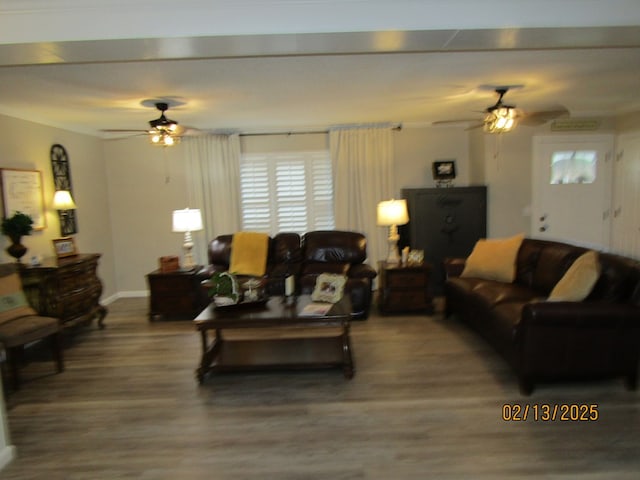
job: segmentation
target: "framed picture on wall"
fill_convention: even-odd
[[[433,162],[432,167],[432,172],[434,180],[450,180],[455,179],[456,173],[455,160],[445,160],[441,161],[437,161]]]
[[[33,230],[43,230],[46,226],[46,219],[44,205],[42,175],[40,171],[36,170],[27,170],[2,168],[0,171],[0,184],[2,192],[3,210],[5,217],[10,217],[17,211],[29,215],[33,221]]]

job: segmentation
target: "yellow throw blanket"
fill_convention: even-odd
[[[267,261],[269,236],[267,234],[255,232],[238,232],[233,235],[231,256],[229,269],[230,273],[240,275],[248,275],[260,277],[265,274]]]

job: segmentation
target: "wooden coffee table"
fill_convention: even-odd
[[[245,305],[217,308],[212,303],[193,320],[201,335],[202,345],[202,357],[195,376],[201,384],[207,372],[290,369],[325,368],[341,367],[346,378],[351,379],[355,375],[349,335],[351,304],[348,296],[343,297],[327,314],[320,316],[301,316],[300,311],[312,301],[308,295],[298,296],[295,302],[286,303],[283,297],[272,297],[264,303],[253,306]],[[290,333],[293,329],[298,335],[275,338],[270,335],[265,338],[229,339],[223,337],[223,330],[244,329],[269,329],[270,334],[284,328]]]

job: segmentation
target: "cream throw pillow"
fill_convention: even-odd
[[[548,297],[548,301],[582,301],[588,296],[598,279],[600,274],[600,266],[597,252],[593,251],[588,251],[575,260],[571,266],[560,280],[555,286]]]
[[[516,273],[516,260],[518,252],[524,238],[524,234],[520,234],[506,239],[484,239],[478,240],[471,254],[467,259],[461,277],[470,277],[487,279],[511,283],[514,281]]]

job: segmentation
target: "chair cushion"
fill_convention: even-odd
[[[31,315],[13,319],[0,325],[0,342],[7,348],[25,344],[46,337],[59,331],[60,327],[58,319],[54,318],[35,315]]]
[[[8,273],[8,269],[2,268],[0,270],[0,325],[20,317],[32,315],[37,315],[37,311],[30,307],[22,290],[22,286],[20,278],[17,273]]]

